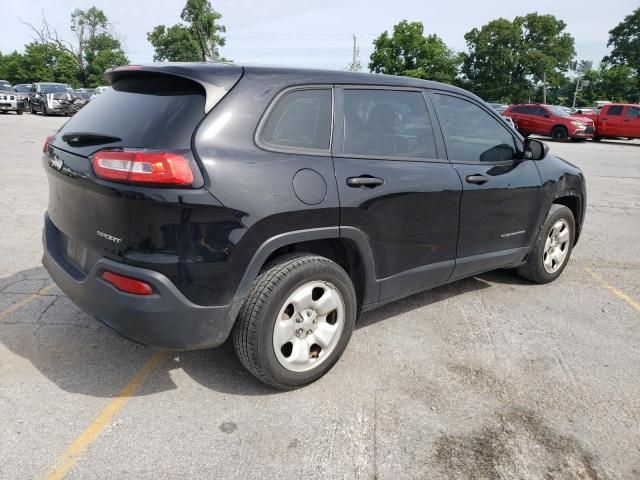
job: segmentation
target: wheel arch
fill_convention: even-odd
[[[560,127],[567,131],[567,135],[569,135],[569,130],[567,126],[561,123],[557,123],[559,124],[554,124],[550,130],[550,134],[552,134],[555,129]]]
[[[551,203],[565,206],[570,209],[574,217],[576,228],[576,233],[574,242],[574,246],[577,243],[581,232],[581,220],[583,211],[582,198],[572,192],[564,192],[557,196]]]
[[[349,275],[354,285],[360,306],[377,301],[379,292],[379,284],[376,279],[372,251],[366,236],[358,228],[346,227],[341,228],[336,226],[310,229],[283,233],[270,238],[263,242],[253,256],[238,286],[234,299],[238,300],[246,297],[254,280],[266,264],[279,257],[294,252],[304,252],[320,255],[330,259],[340,265]]]

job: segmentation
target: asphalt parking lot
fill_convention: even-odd
[[[640,142],[550,143],[552,152],[580,166],[587,177],[589,199],[584,233],[563,275],[550,286],[531,285],[508,271],[497,271],[426,292],[386,306],[363,317],[342,360],[329,374],[308,388],[286,393],[269,390],[243,370],[230,345],[214,350],[175,354],[143,347],[113,335],[97,321],[80,311],[54,286],[40,264],[42,219],[47,200],[47,183],[39,160],[43,139],[66,119],[25,114],[0,117],[0,478],[261,478],[598,479],[640,479]]]

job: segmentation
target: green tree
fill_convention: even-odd
[[[201,60],[201,55],[198,43],[190,28],[179,24],[167,28],[163,25],[156,26],[153,30],[147,34],[147,38],[154,48],[153,61],[177,61],[181,62],[196,61]]]
[[[603,59],[604,62],[621,65],[628,65],[635,71],[636,75],[640,76],[640,8],[637,8],[633,13],[625,17],[623,21],[610,31],[607,46],[613,46],[611,54]]]
[[[404,20],[394,26],[392,35],[385,31],[373,41],[374,50],[370,58],[369,68],[371,72],[395,75],[401,75],[449,83],[453,83],[457,74],[459,63],[458,56],[448,48],[444,42],[435,34],[425,36],[423,24],[419,22],[410,22]]]
[[[79,72],[74,58],[66,52],[60,50],[51,44],[41,44],[33,42],[25,46],[24,54],[15,52],[0,57],[0,78],[6,79],[13,83],[30,83],[36,81],[44,81],[65,83],[75,86],[79,84],[78,80]]]
[[[218,60],[219,58],[218,46],[225,46],[225,38],[219,33],[223,33],[227,30],[224,26],[217,24],[222,15],[213,9],[209,0],[187,0],[186,4],[181,14],[181,19],[189,24],[194,35],[199,43],[203,61]]]
[[[152,31],[147,33],[147,38],[154,48],[154,61],[198,61],[225,60],[219,56],[219,47],[225,46],[225,38],[220,34],[226,31],[225,27],[219,24],[221,14],[213,9],[209,0],[187,0],[186,4],[181,13],[181,19],[186,24],[177,24],[170,27],[163,25],[156,26]]]
[[[16,51],[8,54],[0,54],[0,79],[7,80],[13,84],[17,83],[21,83],[21,78],[22,55]]]
[[[111,32],[107,16],[102,10],[91,6],[88,10],[76,9],[71,13],[70,29],[75,37],[73,41],[68,41],[61,37],[55,29],[51,29],[44,14],[40,28],[27,24],[35,34],[37,43],[43,45],[49,45],[73,58],[77,66],[79,81],[85,86],[96,86],[103,83],[102,75],[105,69],[128,63],[128,60],[117,37]]]
[[[93,36],[87,43],[84,52],[84,57],[86,61],[86,83],[90,86],[97,86],[104,83],[104,72],[110,68],[128,63],[129,61],[122,49],[118,40],[110,35],[104,33]]]
[[[599,97],[592,100],[608,100],[616,102],[628,102],[637,101],[640,93],[640,84],[633,68],[630,65],[610,64],[602,62],[599,69],[597,82],[595,84],[594,93]]]
[[[565,30],[567,24],[551,15],[542,15],[532,13],[525,16],[519,16],[512,21],[502,18],[496,19],[481,27],[472,29],[465,37],[469,51],[463,54],[463,62],[462,71],[469,83],[468,87],[486,99],[499,98],[509,101],[526,99],[534,93],[534,85],[545,77],[555,87],[562,83],[562,73],[567,71],[571,58],[575,55],[574,40]]]

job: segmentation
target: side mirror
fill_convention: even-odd
[[[549,151],[548,145],[536,139],[525,139],[525,148],[524,157],[525,159],[538,160],[544,159],[547,155]]]
[[[546,113],[543,115],[545,118],[550,118],[550,114]]]

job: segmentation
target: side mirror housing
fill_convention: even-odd
[[[549,148],[547,144],[540,141],[536,139],[529,139],[529,138],[525,140],[525,147],[524,158],[534,160],[541,160],[545,158],[549,152]]]
[[[546,113],[543,115],[545,118],[550,118],[550,114]]]

